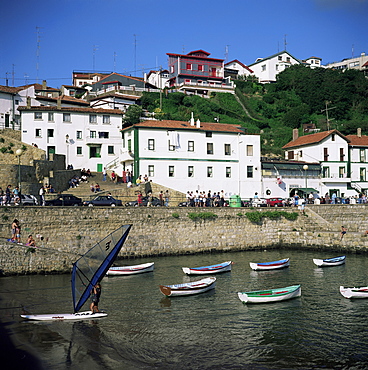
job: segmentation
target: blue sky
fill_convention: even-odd
[[[210,53],[212,57],[230,60],[236,59],[248,65],[260,57],[266,57],[283,50],[286,39],[286,50],[298,59],[305,59],[313,55],[322,58],[322,64],[358,55],[362,52],[368,53],[367,21],[368,15],[368,0],[239,0],[227,1],[189,0],[183,1],[165,0],[24,0],[10,1],[0,0],[0,21],[0,85],[5,85],[7,76],[9,86],[17,86],[46,79],[49,86],[58,87],[63,84],[71,84],[72,70],[116,71],[120,73],[142,77],[144,72],[161,67],[167,68],[167,53],[187,53],[194,50],[202,49]]]

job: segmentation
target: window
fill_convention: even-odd
[[[275,67],[276,71],[280,70],[279,69],[279,65],[277,63]]]
[[[169,166],[169,177],[174,177],[174,166]]]
[[[265,71],[266,71],[266,65],[262,65],[261,68],[262,72]]]
[[[48,129],[47,132],[47,137],[49,138],[54,137],[54,129]]]
[[[103,115],[103,124],[110,124],[110,115]]]
[[[229,144],[224,144],[224,154],[227,155],[231,155],[231,145]]]
[[[366,149],[360,149],[360,162],[364,162],[366,161],[365,150]]]
[[[247,166],[247,178],[253,178],[253,166]]]
[[[130,152],[132,150],[132,146],[131,141],[132,143],[131,139],[128,139],[128,151]]]
[[[204,69],[203,70],[203,65],[198,65],[198,71],[203,71]]]
[[[90,131],[90,138],[96,138],[97,136],[96,135],[96,131]]]
[[[185,84],[190,84],[191,82],[191,80],[189,79],[185,79]]]
[[[76,138],[77,140],[80,139],[78,140],[82,139],[82,131],[77,131],[76,134]]]
[[[77,155],[82,155],[82,147],[77,147]]]
[[[63,113],[63,122],[71,122],[71,114],[69,113]]]
[[[340,152],[339,150],[340,154],[340,160],[341,162],[344,161],[345,154],[344,153],[344,148],[340,148]]]
[[[186,64],[186,69],[189,70],[191,70],[192,69],[192,65],[189,63]]]
[[[328,161],[329,154],[328,153],[328,148],[325,148],[323,149],[324,153],[324,161]]]
[[[89,151],[90,149],[90,158],[101,158],[101,154],[100,153],[101,147],[94,146],[90,146]]]
[[[211,178],[213,175],[213,167],[207,167],[207,177]]]
[[[194,177],[194,166],[188,166],[188,177]]]
[[[90,114],[89,117],[89,123],[92,124],[97,124],[97,115],[95,114]]]
[[[19,105],[19,100],[16,99],[15,101],[15,105]]]
[[[154,177],[154,165],[149,165],[148,168],[148,175],[150,178]]]
[[[282,56],[278,56],[278,60],[281,61],[282,61]]]
[[[294,151],[288,151],[287,154],[287,156],[289,160],[293,160],[294,158]]]
[[[345,176],[345,167],[339,167],[339,178],[344,178]]]
[[[330,171],[329,167],[323,167],[322,170],[322,177],[325,178],[329,178],[330,176]]]
[[[334,141],[335,141],[335,134],[332,134],[331,136],[331,140]]]
[[[206,137],[207,137],[211,138],[212,136],[212,132],[210,132],[206,131]]]
[[[231,178],[231,167],[226,167],[226,175],[225,173],[226,178]]]
[[[360,168],[360,181],[366,181],[366,168]]]
[[[108,146],[108,154],[110,155],[114,155],[114,146]]]
[[[194,152],[194,141],[188,141],[188,151],[190,152]]]
[[[101,138],[108,139],[109,137],[109,132],[98,132],[99,138]]]
[[[168,142],[169,151],[175,151],[175,145],[171,145],[170,140]]]
[[[247,145],[246,148],[246,155],[249,156],[253,156],[253,145]]]
[[[151,151],[155,150],[155,140],[153,139],[148,139],[148,150],[153,150]]]
[[[37,128],[35,130],[35,137],[41,137],[41,129]]]
[[[213,143],[207,143],[207,154],[213,154]]]
[[[175,68],[173,64],[171,67],[170,65],[170,73],[174,73],[175,72]]]
[[[34,112],[34,119],[37,120],[42,120],[42,112]]]
[[[49,112],[48,115],[48,120],[49,122],[53,122],[54,120],[54,113],[53,112]]]
[[[288,62],[290,62],[290,57],[287,57],[286,60]]]

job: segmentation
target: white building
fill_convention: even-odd
[[[290,142],[282,148],[286,150],[285,155],[287,159],[305,162],[311,161],[320,163],[321,169],[321,173],[317,183],[313,181],[313,187],[323,195],[327,193],[331,196],[334,192],[338,196],[353,196],[360,192],[368,190],[368,183],[366,175],[368,168],[368,164],[367,160],[368,156],[368,137],[360,135],[360,130],[358,130],[358,135],[351,135],[345,136],[336,130],[332,130],[299,137]]]
[[[253,70],[241,62],[237,60],[232,60],[224,65],[225,69],[225,77],[229,75],[235,78],[239,78],[240,76],[245,77],[249,77],[247,76],[255,75],[254,74]]]
[[[158,89],[162,89],[169,86],[169,71],[167,70],[161,70],[157,71],[151,71],[147,74],[144,75],[144,80],[153,86],[157,87]]]
[[[121,161],[126,170],[132,170],[135,178],[139,175],[147,175],[154,182],[171,188],[184,193],[196,190],[217,192],[223,190],[227,197],[236,194],[244,198],[251,197],[261,190],[260,135],[247,135],[240,126],[227,124],[195,122],[193,118],[189,122],[175,121],[145,121],[123,129],[123,144]]]
[[[35,144],[49,155],[52,153],[65,154],[67,164],[72,164],[74,168],[84,168],[100,172],[105,168],[113,164],[119,169],[118,162],[121,146],[121,137],[122,117],[123,113],[119,110],[84,108],[53,106],[27,106],[17,108],[21,112],[22,124],[22,141],[28,144]]]
[[[315,56],[311,57],[310,57],[304,60],[303,61],[304,64],[312,69],[324,67],[322,64],[322,59],[318,57],[313,57]]]
[[[301,61],[294,57],[286,51],[283,51],[266,58],[258,58],[256,62],[248,66],[254,73],[254,74],[258,79],[260,83],[267,83],[276,81],[276,76],[281,72],[292,65],[301,64]]]
[[[366,70],[368,69],[368,55],[366,55],[363,51],[360,56],[356,57],[348,58],[346,58],[340,61],[326,64],[326,68],[340,69],[343,70],[349,69]]]

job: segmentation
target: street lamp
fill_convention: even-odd
[[[15,153],[18,158],[18,185],[19,201],[21,205],[21,169],[20,160],[22,153],[23,155],[23,150],[21,149],[17,149]]]
[[[69,155],[69,143],[70,145],[69,139],[69,135],[67,134],[66,133],[65,140],[66,138],[67,150],[66,160],[67,164],[67,169],[69,169],[69,165],[68,161]]]
[[[303,168],[305,172],[305,195],[307,195],[307,172],[308,168],[309,168],[307,164],[306,163],[303,167]]]

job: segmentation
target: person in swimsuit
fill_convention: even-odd
[[[100,299],[101,291],[101,287],[100,283],[97,283],[93,288],[91,291],[91,297],[92,301],[90,307],[90,311],[91,309],[92,313],[96,313],[100,312],[98,306],[99,301]]]

